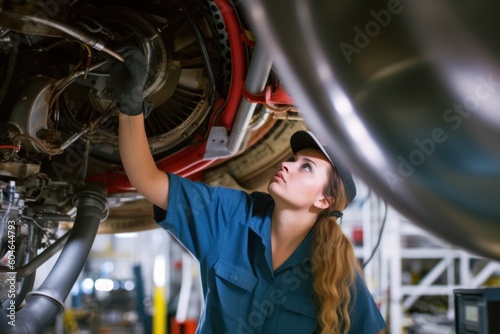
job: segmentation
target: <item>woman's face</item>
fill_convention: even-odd
[[[319,150],[313,149],[306,149],[298,152],[294,155],[290,161],[283,162],[280,170],[272,178],[268,186],[268,191],[274,199],[276,203],[282,205],[283,208],[311,210],[314,206],[323,209],[329,206],[323,194],[331,168],[329,160]]]

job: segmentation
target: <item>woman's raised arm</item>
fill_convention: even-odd
[[[144,100],[142,94],[148,71],[146,60],[142,52],[136,47],[132,45],[126,45],[117,50],[124,58],[124,63],[116,61],[111,65],[111,78],[120,111],[119,118],[119,149],[122,162],[126,173],[132,185],[147,199],[154,204],[166,210],[169,190],[169,179],[167,174],[158,169],[150,151],[144,124],[144,113],[148,111],[150,104]]]
[[[136,189],[140,193],[148,200],[159,207],[166,210],[168,201],[169,185],[169,179],[166,173],[158,169],[150,151],[148,142],[144,126],[144,115],[130,116],[123,114],[119,114],[119,147],[121,159],[126,173],[131,183]]]

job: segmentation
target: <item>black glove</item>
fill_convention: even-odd
[[[118,103],[119,108],[122,113],[131,116],[138,115],[144,112],[147,116],[151,108],[151,104],[144,101],[143,94],[144,85],[146,81],[148,70],[146,60],[142,52],[136,47],[132,45],[126,45],[117,49],[117,52],[122,55],[125,61],[121,62],[116,60],[111,64],[111,76],[112,84]]]

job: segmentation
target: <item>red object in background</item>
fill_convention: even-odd
[[[363,231],[362,227],[355,227],[353,230],[353,234],[352,236],[353,240],[356,245],[361,246],[363,245]]]
[[[188,319],[185,321],[181,323],[177,322],[175,318],[174,318],[172,319],[171,320],[171,333],[174,334],[195,334],[197,326],[197,320],[192,319]]]
[[[182,268],[182,261],[180,260],[176,260],[178,261],[174,261],[173,265],[174,269],[178,270],[179,272]]]

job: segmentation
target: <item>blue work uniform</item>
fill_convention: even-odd
[[[154,216],[159,225],[173,234],[199,261],[206,305],[199,322],[197,333],[205,334],[290,333],[314,333],[318,326],[317,315],[318,309],[313,296],[313,280],[310,259],[311,231],[290,257],[277,269],[273,271],[270,228],[274,200],[267,194],[258,192],[251,194],[237,190],[219,187],[213,187],[170,174],[170,188],[167,212],[155,206]],[[351,326],[350,334],[373,334],[385,327],[385,323],[364,282],[358,274],[355,286],[356,292],[351,317]]]

